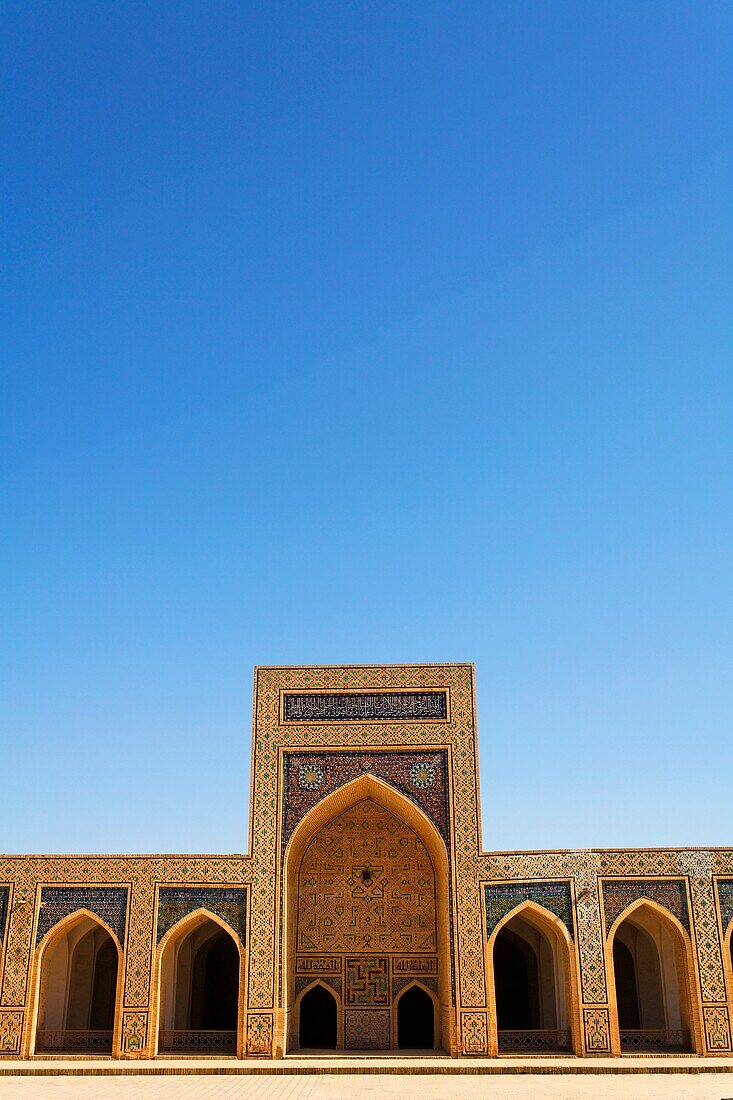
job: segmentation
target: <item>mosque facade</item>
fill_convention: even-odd
[[[454,1056],[540,1055],[731,1054],[733,887],[733,850],[685,848],[485,852],[481,844],[473,665],[260,667],[255,672],[249,855],[67,856],[0,856],[0,1055],[15,1058],[82,1055],[140,1058],[205,1055],[268,1059],[300,1050],[446,1052]]]

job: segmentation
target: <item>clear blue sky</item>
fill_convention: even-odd
[[[64,3],[4,3],[0,79],[3,108],[1,301],[3,514],[0,654],[1,848],[10,851],[245,851],[254,664],[476,661],[485,845],[498,848],[731,843],[733,595],[733,9],[728,2],[662,2]]]

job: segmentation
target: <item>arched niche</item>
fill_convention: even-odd
[[[434,825],[416,805],[388,784],[370,775],[363,775],[326,796],[301,821],[291,837],[284,854],[282,882],[284,891],[283,906],[284,911],[282,957],[283,987],[282,992],[283,1012],[277,1016],[279,1025],[276,1037],[276,1056],[298,1047],[298,1033],[295,1015],[295,976],[299,891],[298,879],[302,861],[310,845],[323,830],[354,807],[369,800],[390,813],[411,833],[417,837],[427,852],[434,877],[435,893],[436,945],[438,992],[438,1007],[436,1025],[440,1046],[455,1053],[455,1013],[452,1005],[450,943],[450,899],[448,881],[448,859],[444,842]],[[390,1025],[388,1045],[393,1045],[396,1028]],[[381,1010],[390,1014],[393,1008],[387,1000]]]
[[[209,911],[200,909],[177,922],[162,939],[157,951],[157,1053],[162,1054],[207,1054],[236,1056],[241,1053],[241,1001],[243,958],[242,946],[230,926]]]
[[[395,1002],[396,1014],[396,1035],[394,1046],[400,1050],[433,1050],[438,1040],[436,1033],[437,1011],[437,1000],[432,992],[416,981],[401,990]]]
[[[520,904],[499,922],[487,941],[487,989],[489,1013],[489,1045],[491,1054],[542,1054],[581,1051],[578,978],[574,945],[566,926],[557,916],[530,900]]]
[[[37,953],[37,981],[35,1027],[31,1042],[35,1053],[106,1055],[113,1053],[117,1028],[117,1008],[122,977],[121,948],[113,932],[98,915],[86,910],[78,910],[49,930],[39,945]]]
[[[298,1047],[304,1050],[323,1050],[336,1049],[342,1046],[341,1026],[341,1010],[340,999],[330,987],[319,981],[314,981],[299,994],[296,1003],[296,1011],[298,1031]]]
[[[698,994],[694,979],[694,964],[689,936],[677,919],[654,901],[644,898],[634,903],[620,914],[608,933],[606,949],[607,971],[611,977],[611,997],[613,1042],[616,1052],[627,1054],[701,1052],[702,1035]]]

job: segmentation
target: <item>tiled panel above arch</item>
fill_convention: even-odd
[[[628,906],[641,899],[648,899],[663,907],[677,918],[689,935],[690,921],[685,881],[681,879],[630,879],[602,879],[602,892],[606,932],[608,933],[614,922]]]
[[[572,898],[569,881],[556,881],[530,882],[514,883],[494,883],[485,886],[485,903],[487,936],[490,937],[496,927],[511,911],[524,902],[531,901],[559,917],[565,925],[571,937],[574,937]]]
[[[41,889],[41,905],[36,934],[37,945],[45,934],[59,922],[78,910],[86,909],[100,917],[113,931],[120,944],[124,945],[127,910],[128,890],[126,886],[48,886]]]
[[[395,788],[423,810],[436,826],[450,851],[448,793],[448,749],[406,751],[296,751],[284,753],[284,798],[282,844],[283,850],[301,818],[325,796],[363,775],[370,774]]]
[[[159,893],[156,942],[159,943],[167,931],[182,918],[199,909],[205,909],[217,916],[234,930],[243,945],[246,941],[247,888],[223,888],[200,886],[194,887],[160,887]]]
[[[717,885],[718,894],[721,916],[721,923],[723,935],[726,934],[728,926],[733,920],[733,879],[719,879]]]

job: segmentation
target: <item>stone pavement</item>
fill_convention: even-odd
[[[620,1075],[575,1074],[498,1076],[494,1075],[455,1076],[439,1075],[362,1074],[256,1075],[206,1075],[86,1077],[47,1076],[39,1077],[0,1077],[0,1100],[192,1100],[453,1100],[458,1096],[462,1100],[720,1100],[733,1097],[733,1073]]]
[[[291,1057],[278,1061],[219,1059],[169,1059],[145,1061],[35,1059],[28,1062],[0,1062],[0,1100],[244,1100],[455,1100],[601,1100],[733,1100],[733,1060],[668,1057],[608,1059],[551,1058],[513,1059],[453,1059],[439,1056],[406,1058],[396,1052],[388,1056]]]

